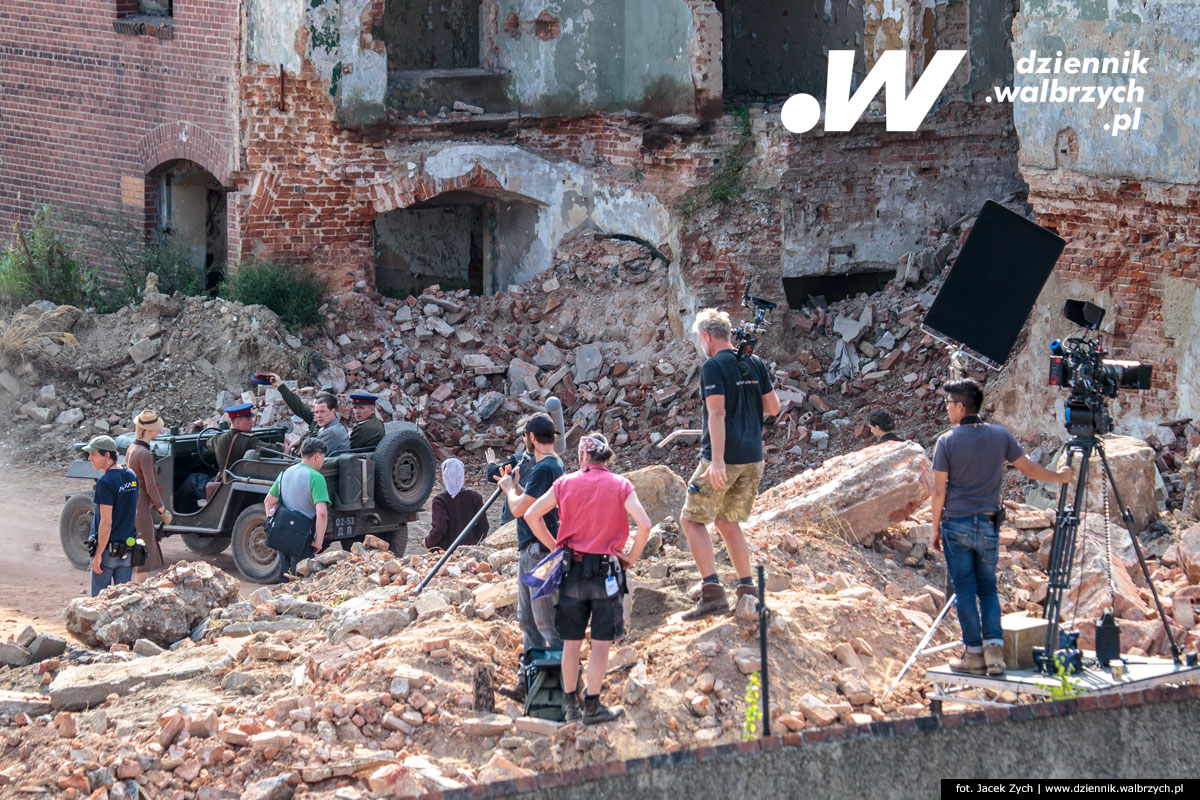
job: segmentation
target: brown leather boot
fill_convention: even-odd
[[[757,600],[758,594],[758,587],[754,584],[745,584],[739,583],[736,587],[736,595],[739,600],[742,597],[747,595],[755,597]]]
[[[984,647],[983,654],[986,666],[986,674],[993,676],[997,676],[1004,673],[1006,666],[1003,656],[1003,645],[989,645]]]
[[[949,661],[949,666],[952,671],[973,674],[982,675],[987,672],[987,667],[983,653],[976,653],[967,651],[960,657],[954,658]]]
[[[693,609],[682,615],[682,619],[686,621],[692,621],[701,619],[716,613],[728,612],[729,606],[724,588],[720,584],[710,583],[703,583],[701,587],[701,596]]]

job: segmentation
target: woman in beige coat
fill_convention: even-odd
[[[147,551],[146,562],[134,570],[134,582],[145,582],[154,571],[164,568],[164,561],[159,543],[155,534],[155,524],[151,513],[152,509],[158,512],[164,524],[170,524],[172,517],[165,507],[157,482],[155,459],[149,444],[166,425],[153,410],[145,409],[134,420],[136,438],[126,452],[126,466],[135,473],[139,489],[135,522],[138,536],[145,544]]]

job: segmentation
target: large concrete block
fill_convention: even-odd
[[[1044,646],[1048,620],[1031,617],[1021,614],[1009,614],[1002,617],[1002,627],[1004,639],[1004,658],[1007,669],[1025,669],[1033,666],[1033,646]]]

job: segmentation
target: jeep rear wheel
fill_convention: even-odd
[[[203,555],[217,555],[228,549],[231,543],[231,536],[209,536],[191,533],[185,533],[180,535],[187,548],[195,553]]]
[[[401,424],[386,434],[372,455],[376,468],[376,493],[378,501],[386,508],[409,515],[420,509],[432,491],[436,469],[432,449],[423,433],[414,424]]]
[[[76,568],[86,569],[90,566],[92,559],[87,550],[86,541],[90,534],[94,516],[94,500],[91,494],[77,494],[69,498],[60,515],[60,539],[63,550],[68,559]]]
[[[262,504],[256,503],[242,511],[235,521],[232,532],[232,553],[235,564],[243,577],[250,581],[258,583],[270,583],[277,579],[280,573],[282,554],[267,545],[267,535],[265,529],[266,514]]]

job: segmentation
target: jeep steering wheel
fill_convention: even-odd
[[[208,449],[206,445],[208,441],[221,432],[220,428],[210,427],[206,427],[198,433],[196,440],[196,448],[197,456],[201,464],[215,470],[219,468],[215,457]],[[211,431],[213,434],[207,437],[204,436]]]

